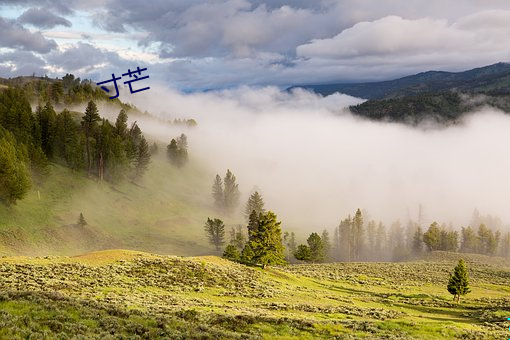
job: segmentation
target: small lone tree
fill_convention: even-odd
[[[88,224],[85,219],[82,213],[80,213],[78,221],[78,225],[84,227],[82,226],[86,226]]]
[[[226,242],[224,242],[225,232],[225,226],[222,220],[216,218],[212,219],[208,218],[204,228],[210,243],[215,246],[217,251],[219,251],[221,246]]]
[[[453,275],[450,273],[449,281],[447,287],[448,292],[452,294],[455,302],[456,299],[459,304],[461,295],[465,295],[470,292],[469,285],[469,281],[468,276],[467,267],[463,259],[460,259],[457,266],[455,267]]]
[[[223,256],[226,259],[237,262],[239,261],[241,256],[237,248],[234,244],[231,244],[227,245],[224,251]]]

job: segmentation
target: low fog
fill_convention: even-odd
[[[507,206],[510,201],[510,160],[508,149],[510,142],[510,117],[489,108],[479,112],[468,114],[462,124],[449,127],[411,127],[400,124],[372,122],[354,117],[347,111],[347,106],[360,103],[361,99],[339,94],[323,97],[301,90],[289,94],[272,87],[259,89],[245,88],[215,92],[185,94],[176,91],[152,87],[142,95],[120,95],[124,99],[163,119],[192,118],[197,119],[198,127],[186,130],[176,130],[167,125],[144,119],[138,121],[142,130],[168,144],[170,138],[181,132],[188,134],[190,161],[204,164],[212,182],[216,172],[223,176],[227,168],[232,170],[237,178],[242,195],[242,205],[254,189],[258,189],[264,197],[266,208],[276,212],[285,227],[315,230],[337,226],[341,218],[353,213],[358,207],[365,210],[368,218],[390,223],[399,218],[403,223],[410,219],[418,220],[418,206],[422,205],[422,223],[427,225],[434,221],[452,223],[457,227],[468,225],[474,210],[501,217],[505,224],[510,220],[510,211]]]

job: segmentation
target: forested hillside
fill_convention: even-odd
[[[128,114],[141,115],[138,110],[117,100],[113,102],[91,82],[76,79],[70,74],[61,79],[22,77],[3,81],[4,85],[0,90],[0,185],[0,253],[17,254],[74,254],[85,251],[116,247],[143,249],[165,253],[200,254],[208,251],[208,246],[199,238],[195,242],[194,229],[199,231],[208,210],[207,201],[199,199],[191,190],[208,190],[209,184],[199,166],[189,165],[185,172],[172,165],[165,153],[159,150],[166,146],[153,142],[149,143],[136,122],[128,122]],[[98,108],[106,105],[119,112],[113,123],[103,117]],[[196,121],[175,119],[170,124],[183,131],[196,125]]]
[[[351,113],[373,120],[400,122],[414,125],[426,120],[445,124],[458,122],[465,113],[478,110],[484,107],[491,107],[510,113],[510,63],[498,63],[493,65],[456,73],[448,72],[431,71],[388,81],[368,83],[347,84],[309,85],[298,86],[323,95],[327,95],[338,92],[362,98],[368,99],[366,102],[350,107]]]

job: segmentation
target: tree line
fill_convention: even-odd
[[[295,245],[289,245],[290,251],[297,260],[312,262],[359,261],[399,261],[418,257],[427,251],[434,251],[438,250],[456,252],[485,254],[483,255],[510,257],[510,231],[503,235],[498,229],[492,230],[482,223],[476,229],[471,227],[462,227],[460,233],[451,226],[441,225],[434,221],[425,231],[417,222],[411,221],[404,228],[398,220],[387,229],[383,223],[372,220],[365,222],[361,210],[357,209],[353,216],[349,216],[341,221],[331,237],[328,231],[324,230],[321,235],[315,232],[311,233],[307,240],[307,244]]]
[[[20,88],[8,88],[0,93],[0,162],[4,170],[0,176],[0,201],[10,205],[24,197],[33,180],[40,181],[49,170],[49,161],[54,162],[78,171],[85,171],[90,176],[100,180],[115,181],[125,178],[136,180],[141,179],[149,164],[151,155],[148,144],[136,122],[128,126],[128,117],[125,110],[121,110],[115,122],[111,123],[106,119],[100,117],[95,101],[89,101],[83,114],[72,112],[66,109],[57,114],[50,101],[38,106],[33,113],[26,92]]]

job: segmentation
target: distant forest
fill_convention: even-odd
[[[323,230],[321,235],[312,232],[307,240],[307,244],[297,246],[293,236],[289,238],[286,244],[288,251],[288,260],[292,261],[292,254],[296,259],[308,262],[365,261],[401,261],[418,258],[431,251],[447,251],[452,252],[475,253],[491,256],[510,257],[510,232],[502,233],[500,220],[491,216],[482,216],[476,210],[470,223],[474,226],[462,227],[460,232],[454,229],[452,225],[441,224],[434,222],[424,229],[419,222],[409,221],[405,227],[397,220],[388,228],[382,223],[374,220],[364,221],[362,212],[358,209],[353,216],[349,216],[342,220],[331,236],[327,230]]]

